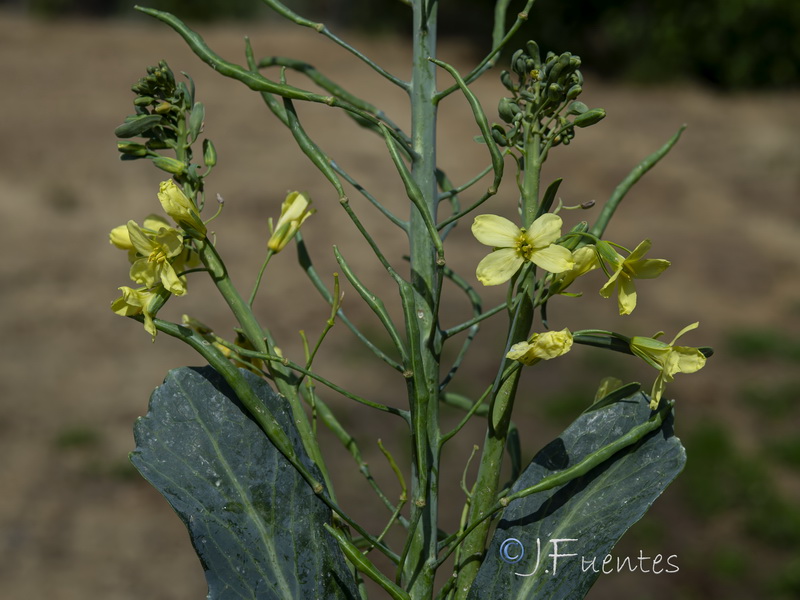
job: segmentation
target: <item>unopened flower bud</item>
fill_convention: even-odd
[[[118,142],[117,144],[119,152],[125,155],[135,157],[143,157],[147,155],[147,149],[144,145],[136,143],[128,142]]]
[[[212,141],[208,139],[204,139],[203,144],[203,148],[204,164],[208,167],[212,167],[216,165],[217,160],[217,156],[216,151],[214,145]]]
[[[290,193],[283,202],[281,208],[281,213],[277,223],[273,228],[272,223],[270,218],[270,225],[271,235],[268,241],[268,248],[276,253],[281,251],[295,235],[304,221],[316,211],[309,208],[311,202],[309,198],[303,194],[295,191]]]
[[[590,126],[605,118],[606,114],[605,110],[601,108],[597,108],[588,111],[580,115],[576,116],[573,122],[575,126],[582,128]]]
[[[500,75],[500,79],[503,86],[510,91],[515,91],[516,87],[512,81],[511,76],[509,72],[504,70]]]
[[[206,235],[206,227],[199,215],[193,203],[175,183],[172,179],[161,183],[159,190],[158,197],[165,211],[187,234],[197,239],[204,239]]]
[[[164,171],[175,175],[179,175],[183,174],[185,167],[184,163],[173,158],[162,156],[157,156],[152,159],[155,166]]]
[[[507,123],[511,123],[516,115],[521,111],[519,107],[511,98],[502,97],[498,106],[498,113],[501,119]]]

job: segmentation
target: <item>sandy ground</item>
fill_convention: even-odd
[[[226,208],[213,228],[235,281],[248,289],[263,254],[267,217],[276,215],[286,189],[307,189],[320,211],[304,229],[320,274],[337,270],[330,248],[334,242],[368,285],[390,289],[378,263],[367,254],[332,193],[253,93],[207,69],[167,28],[139,23],[37,23],[0,12],[0,140],[1,275],[0,418],[0,597],[11,600],[136,599],[173,600],[204,597],[203,574],[182,526],[163,499],[127,466],[132,421],[146,411],[148,395],[171,367],[199,363],[190,350],[165,337],[152,344],[139,325],[112,314],[107,308],[118,286],[127,284],[125,257],[107,244],[108,229],[158,209],[155,194],[161,175],[146,163],[119,162],[112,131],[132,109],[130,85],[161,58],[193,75],[206,108],[206,134],[215,141],[221,159],[207,189],[226,198]],[[589,77],[583,101],[608,110],[606,122],[579,133],[571,148],[555,150],[545,178],[566,177],[560,193],[566,204],[605,199],[630,168],[670,137],[683,122],[690,125],[675,151],[630,194],[606,236],[631,248],[646,236],[653,240],[652,256],[669,258],[674,265],[662,278],[640,286],[641,308],[625,321],[587,286],[586,301],[566,301],[551,310],[550,320],[559,327],[601,327],[646,335],[663,328],[670,335],[695,319],[702,325],[685,343],[717,345],[736,328],[773,327],[800,334],[798,271],[800,266],[798,94],[724,96],[696,87],[634,88],[607,84]],[[652,512],[669,531],[662,552],[687,557],[682,573],[667,577],[618,575],[602,578],[590,598],[752,598],[752,589],[721,585],[707,577],[702,557],[720,546],[726,523],[699,523],[683,517],[674,495],[667,494]],[[401,94],[315,34],[253,26],[207,26],[202,29],[207,41],[232,61],[243,57],[242,32],[251,36],[257,55],[278,54],[303,58],[405,123],[408,115]],[[733,400],[739,387],[761,376],[759,365],[743,365],[720,352],[706,369],[671,386],[684,422],[719,421],[731,429],[745,452],[757,449],[764,435],[753,416]],[[380,142],[328,108],[302,106],[300,116],[319,143],[400,214],[406,213],[402,189]],[[320,331],[327,312],[287,251],[272,264],[258,312],[290,355],[299,356],[298,330]],[[340,381],[350,376],[357,391],[381,401],[400,402],[402,387],[389,369],[374,365],[341,327],[336,327],[318,368]],[[455,181],[463,181],[486,165],[486,149],[470,140],[477,133],[464,98],[453,97],[444,104],[440,132],[442,165]],[[176,320],[184,311],[228,332],[231,322],[211,287],[193,282],[186,298],[171,301],[162,314]],[[380,435],[399,453],[398,428],[331,398],[375,465],[383,466],[373,440]],[[357,39],[357,45],[400,77],[409,74],[408,45],[396,39]],[[460,388],[467,392],[491,377],[501,327],[488,330]],[[468,276],[484,252],[463,226],[453,234],[447,249],[448,263]],[[455,490],[444,510],[452,522],[461,508],[456,485],[471,445],[482,441],[477,427],[455,445],[446,482]],[[353,192],[353,202],[394,261],[402,267],[402,238]],[[528,457],[556,431],[540,419],[533,401],[519,410]],[[538,384],[528,379],[537,397],[555,392],[585,367],[585,352]],[[342,504],[361,507],[366,486],[342,466]],[[372,333],[380,329],[349,289],[345,307]],[[490,75],[473,87],[491,110],[502,89]],[[472,58],[466,46],[445,45],[440,56],[464,69]],[[487,211],[509,211],[514,191],[508,185]],[[785,477],[785,492],[799,499],[797,478]],[[378,511],[367,520],[377,528],[385,517]],[[465,307],[453,300],[453,323]],[[333,461],[347,461],[340,450],[332,450]],[[646,383],[652,373],[633,370]]]

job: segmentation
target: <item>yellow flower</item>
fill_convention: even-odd
[[[166,213],[190,236],[197,239],[204,239],[206,235],[206,227],[199,215],[194,204],[175,183],[172,179],[161,183],[159,190],[158,197]]]
[[[673,345],[685,333],[698,327],[700,323],[696,322],[682,329],[669,344],[656,339],[659,334],[652,338],[640,337],[632,337],[630,344],[631,351],[660,371],[652,389],[650,407],[653,411],[657,408],[667,383],[672,382],[676,373],[693,373],[703,368],[706,362],[706,357],[698,348]]]
[[[132,264],[140,256],[134,247],[129,234],[127,224],[123,224],[112,229],[109,236],[109,240],[111,244],[120,249],[128,251],[129,260]],[[161,228],[169,228],[169,223],[161,216],[154,214],[150,214],[145,218],[142,228],[146,233],[155,234],[159,232]]]
[[[514,344],[506,355],[508,359],[516,360],[527,366],[533,365],[541,360],[548,360],[562,355],[568,352],[573,344],[573,337],[570,331],[566,328],[560,331],[549,331],[541,333],[536,333],[527,341]]]
[[[472,233],[480,243],[494,247],[495,250],[481,260],[476,271],[477,279],[485,286],[502,284],[510,279],[525,262],[532,262],[547,271],[554,273],[559,273],[570,270],[574,265],[571,252],[562,246],[553,243],[561,236],[562,219],[555,214],[546,213],[535,220],[528,230],[518,227],[508,219],[495,215],[480,215],[475,218],[472,227]]]
[[[157,333],[153,319],[154,315],[151,311],[151,302],[160,296],[164,293],[164,288],[160,286],[152,290],[145,288],[133,289],[126,286],[118,288],[122,293],[122,296],[114,300],[111,305],[112,311],[122,316],[131,316],[140,314],[144,314],[144,329],[151,335],[154,341]]]
[[[574,264],[573,268],[558,275],[551,286],[552,293],[561,293],[574,282],[577,278],[586,273],[599,267],[599,263],[594,245],[586,245],[572,252],[572,256]]]
[[[182,235],[175,229],[162,227],[154,236],[147,235],[132,219],[127,225],[128,232],[132,246],[141,257],[134,261],[130,270],[130,278],[137,283],[142,284],[150,289],[160,283],[170,292],[177,295],[182,295],[186,293],[186,288],[184,283],[177,275],[171,263],[177,257],[182,254],[184,248]]]
[[[626,259],[618,253],[606,242],[601,241],[598,245],[598,249],[606,260],[610,262],[615,271],[600,291],[601,295],[606,298],[610,297],[616,287],[618,287],[618,303],[620,315],[630,314],[636,306],[637,296],[633,280],[655,278],[670,266],[670,262],[662,259],[647,259],[643,258],[651,246],[650,240],[643,240]]]
[[[295,235],[304,221],[316,211],[309,209],[311,202],[309,198],[303,194],[295,191],[290,193],[282,203],[280,216],[275,226],[273,228],[272,218],[269,219],[269,226],[271,235],[268,241],[268,248],[276,253],[281,251]]]

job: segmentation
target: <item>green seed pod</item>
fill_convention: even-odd
[[[185,169],[184,163],[176,159],[169,157],[159,156],[152,159],[155,166],[162,170],[175,175],[180,175],[184,173]]]
[[[203,139],[203,146],[204,164],[208,167],[212,167],[216,165],[217,160],[217,156],[215,148],[212,141],[208,139]]]
[[[605,110],[601,108],[597,108],[576,116],[572,123],[576,126],[582,128],[590,126],[605,118],[606,114]]]
[[[519,106],[510,98],[502,97],[498,105],[498,112],[501,119],[507,123],[511,123],[516,115],[520,112]]]

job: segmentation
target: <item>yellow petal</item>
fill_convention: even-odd
[[[314,211],[309,208],[311,202],[309,198],[300,192],[291,192],[286,198],[282,204],[280,216],[277,223],[273,228],[271,218],[269,222],[271,234],[267,244],[269,249],[275,252],[280,252],[291,240],[295,235],[303,223]]]
[[[122,296],[114,300],[111,305],[112,311],[122,316],[130,316],[142,313],[141,302],[138,291],[126,286],[118,288],[122,292]]]
[[[570,331],[566,328],[560,331],[549,331],[539,334],[536,338],[534,344],[534,352],[537,357],[547,360],[560,356],[568,352],[571,348],[573,344],[573,337]]]
[[[653,387],[651,392],[650,409],[655,410],[657,409],[666,386],[665,379],[663,373],[659,373],[659,375],[654,382]]]
[[[154,214],[150,214],[144,219],[143,224],[143,229],[149,230],[154,233],[158,233],[161,228],[167,228],[170,226],[168,221],[160,215]]]
[[[138,253],[144,256],[148,256],[155,247],[153,243],[142,230],[135,221],[131,220],[127,224],[127,228],[132,245],[136,249]]]
[[[571,270],[575,264],[571,252],[562,246],[555,244],[550,244],[549,246],[534,251],[531,256],[531,261],[545,270],[554,273],[559,273]]]
[[[705,356],[696,348],[675,346],[672,350],[664,367],[664,371],[669,375],[673,375],[677,373],[693,373],[700,370],[705,366],[706,360]]]
[[[570,273],[575,278],[599,267],[596,251],[594,245],[586,245],[574,251],[572,254],[574,265]]]
[[[170,263],[163,263],[159,270],[160,280],[166,289],[178,296],[186,294],[186,289],[185,285],[177,275]]]
[[[121,225],[111,230],[109,237],[111,243],[117,248],[125,250],[129,250],[133,248],[127,225]]]
[[[163,228],[155,237],[154,241],[164,253],[167,257],[172,258],[180,254],[184,250],[183,241],[183,237],[176,229],[170,228]]]
[[[522,233],[519,227],[506,218],[495,215],[487,214],[477,216],[474,220],[472,226],[472,233],[480,243],[497,248],[509,248],[515,246],[519,237]]]
[[[674,345],[677,340],[686,333],[699,327],[699,321],[688,325],[678,332],[669,345]]]
[[[641,242],[628,257],[626,261],[630,262],[634,262],[642,259],[649,250],[652,244],[650,240],[646,239]]]
[[[476,277],[483,285],[487,286],[498,285],[506,282],[517,272],[522,265],[524,261],[513,248],[502,248],[489,254],[481,260],[476,269]]]
[[[527,232],[527,236],[530,243],[534,248],[543,248],[548,246],[554,242],[561,236],[562,220],[559,216],[552,213],[545,213],[533,222]],[[560,271],[550,271],[554,273]]]
[[[134,262],[131,266],[129,273],[130,278],[135,282],[143,285],[149,288],[154,286],[158,283],[160,279],[157,268],[155,263],[148,261],[147,258],[140,258]]]
[[[506,356],[508,358],[512,360],[516,360],[527,366],[530,366],[542,360],[533,353],[534,345],[527,342],[520,342],[513,345],[512,346]]]
[[[629,261],[629,266],[633,272],[634,276],[641,279],[648,279],[657,277],[670,266],[671,262],[663,259],[644,259],[630,263]]]
[[[637,294],[633,280],[626,276],[623,275],[619,277],[619,288],[618,297],[619,315],[625,315],[630,314],[635,309],[637,301]]]

